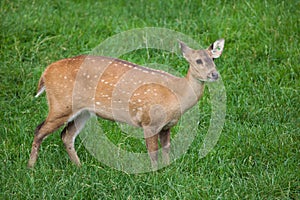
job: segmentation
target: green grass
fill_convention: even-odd
[[[300,87],[300,52],[299,48],[300,24],[299,1],[254,0],[250,1],[121,1],[44,1],[14,1],[2,0],[0,4],[0,98],[0,159],[0,199],[300,199],[299,171],[300,159],[299,151],[300,103],[299,93]],[[80,169],[71,164],[65,151],[58,132],[47,138],[42,145],[38,162],[34,170],[28,170],[26,166],[29,156],[34,129],[47,116],[47,104],[44,96],[34,100],[35,92],[39,77],[47,65],[59,59],[89,52],[108,37],[131,29],[145,27],[163,27],[184,33],[202,44],[208,45],[222,36],[226,41],[224,53],[216,62],[225,84],[227,96],[227,113],[225,125],[221,136],[215,148],[204,159],[199,157],[198,151],[201,146],[202,136],[208,128],[210,114],[209,95],[207,91],[200,104],[201,122],[199,133],[187,153],[171,165],[157,172],[131,175],[113,169],[102,164],[92,157],[84,147],[80,139],[76,139],[76,146],[83,165]],[[153,50],[150,57],[155,61],[173,66],[179,72],[183,74],[187,63],[181,58],[166,53],[160,54]],[[148,62],[146,52],[140,51],[123,57],[139,63]],[[116,129],[108,123],[107,130],[113,134]],[[118,141],[122,136],[111,137]]]

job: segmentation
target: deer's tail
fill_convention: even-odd
[[[45,90],[44,79],[44,74],[43,74],[40,79],[38,84],[37,93],[35,96],[36,98],[40,96]]]

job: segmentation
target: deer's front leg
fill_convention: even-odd
[[[158,134],[154,134],[148,129],[144,129],[144,135],[146,143],[146,148],[147,146],[148,153],[150,157],[152,168],[154,170],[156,170],[158,166]]]
[[[170,148],[170,129],[166,129],[168,130],[161,130],[159,134],[160,142],[161,142],[162,150],[163,161],[167,166],[170,162],[169,156]]]

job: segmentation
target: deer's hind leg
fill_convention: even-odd
[[[74,143],[77,136],[80,132],[84,126],[86,122],[90,117],[90,115],[88,112],[85,112],[81,113],[73,120],[67,124],[67,125],[61,133],[61,137],[64,144],[67,152],[72,162],[78,166],[82,165],[81,164],[74,146]]]
[[[30,157],[28,163],[28,167],[31,168],[35,165],[38,156],[38,152],[41,144],[44,139],[49,135],[59,128],[68,120],[69,116],[64,114],[64,115],[59,116],[55,115],[51,112],[49,112],[49,114],[46,120],[36,127],[34,138],[33,140],[31,152]]]

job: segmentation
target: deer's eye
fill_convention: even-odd
[[[201,59],[197,59],[196,62],[198,64],[203,64],[202,60]]]

